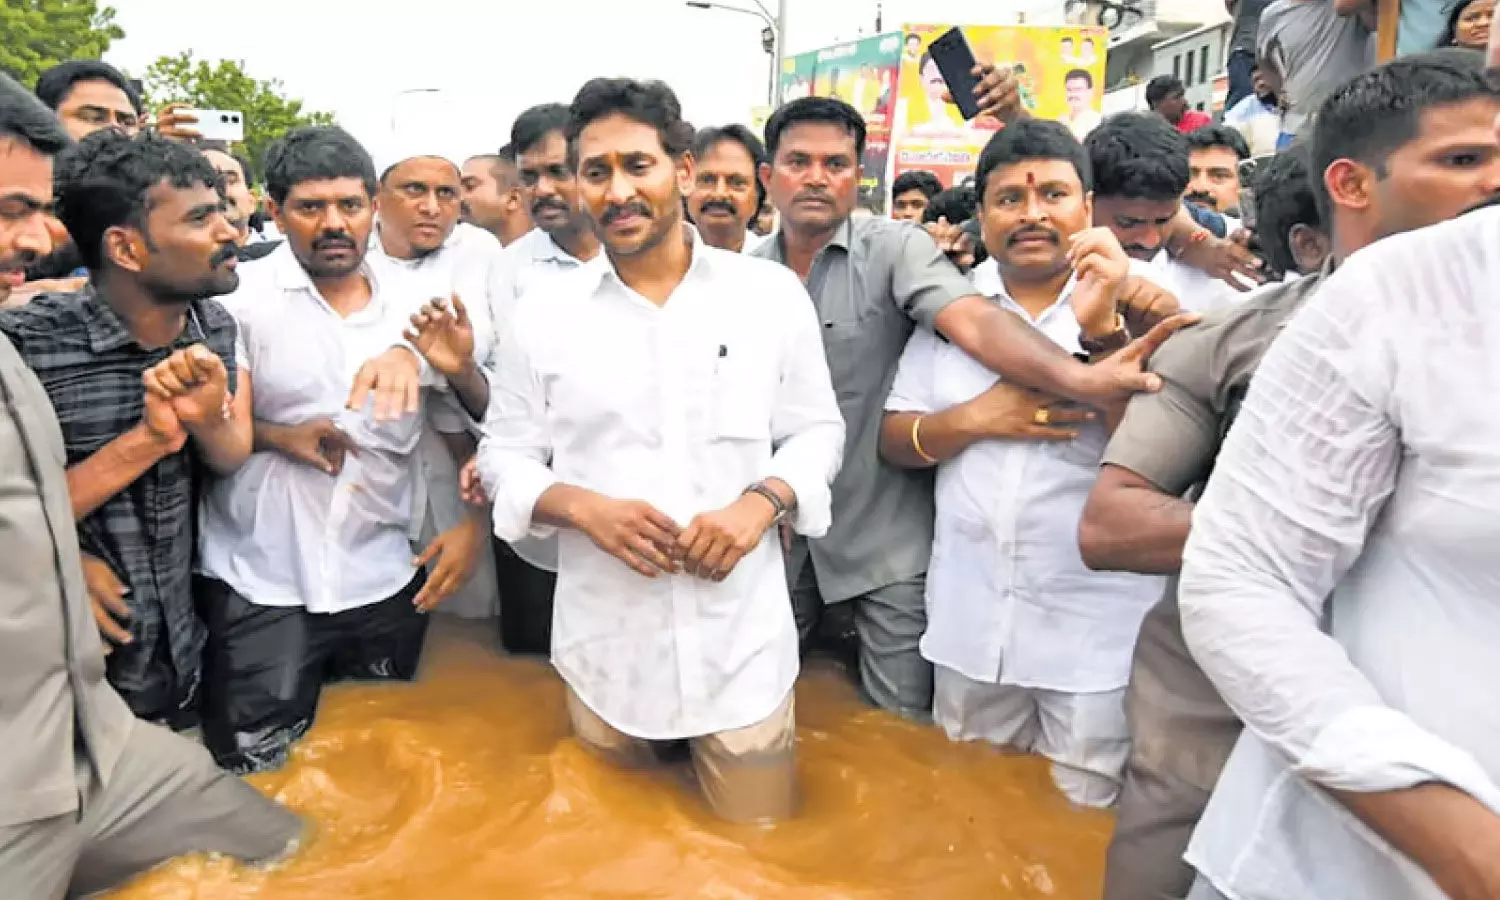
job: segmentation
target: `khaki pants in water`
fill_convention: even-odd
[[[93,779],[87,760],[79,760],[81,812],[18,825],[0,827],[0,896],[8,900],[53,900],[84,896],[112,888],[174,857],[200,852],[222,853],[250,862],[270,862],[292,849],[303,830],[298,817],[233,776],[217,768],[204,748],[162,727],[136,721],[106,788]]]
[[[689,739],[694,771],[710,807],[718,816],[732,822],[758,824],[786,819],[794,813],[796,802],[794,698],[791,692],[769,717],[747,727]],[[598,716],[570,689],[567,694],[568,710],[575,734],[590,751],[623,768],[639,769],[653,767],[660,762],[659,749],[672,742],[650,741],[629,736],[615,729]]]

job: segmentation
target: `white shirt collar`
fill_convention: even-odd
[[[303,291],[326,305],[321,293],[292,251],[289,243],[285,243],[264,260],[266,264],[274,267],[274,280],[277,288],[284,291]],[[367,256],[360,266],[359,271],[370,284],[372,294],[370,307],[378,309],[382,302],[381,291],[381,281]]]
[[[971,281],[978,292],[1005,305],[1021,309],[1020,305],[1009,295],[995,258],[991,257],[974,268],[970,274]],[[1054,303],[1035,319],[1039,321],[1061,305],[1067,302],[1076,283],[1076,275],[1070,275]]]
[[[539,228],[534,229],[521,239],[526,240],[532,261],[540,262],[548,262],[581,265],[585,264],[562,248],[553,238],[550,234]]]
[[[711,259],[714,254],[730,252],[714,248],[704,242],[696,227],[684,222],[683,229],[690,239],[692,259],[683,280],[686,281],[691,278],[710,275],[712,271]],[[612,283],[627,290],[631,290],[620,278],[606,250],[602,249],[599,255],[583,266],[596,274],[598,279],[597,286],[601,287],[606,283]],[[589,283],[594,284],[592,276]]]

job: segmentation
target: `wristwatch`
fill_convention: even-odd
[[[1123,318],[1117,314],[1116,319],[1116,326],[1113,331],[1096,337],[1091,337],[1081,332],[1079,336],[1079,343],[1082,349],[1091,356],[1095,356],[1114,352],[1122,349],[1130,343],[1131,337]]]
[[[748,486],[741,495],[755,494],[762,497],[772,504],[775,511],[772,524],[779,523],[791,511],[774,490],[761,481]]]

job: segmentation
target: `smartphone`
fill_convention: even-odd
[[[201,109],[183,109],[180,113],[196,118],[196,122],[192,127],[198,131],[201,139],[207,141],[242,142],[244,138],[244,117],[242,112],[229,110]]]
[[[978,100],[975,93],[979,80],[971,73],[978,63],[960,27],[954,27],[945,32],[932,42],[927,51],[942,76],[957,107],[965,120],[970,120],[979,115]]]

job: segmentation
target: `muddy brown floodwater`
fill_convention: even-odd
[[[428,640],[424,675],[415,685],[341,686],[326,693],[317,723],[284,771],[252,779],[256,786],[314,820],[318,833],[296,858],[275,872],[260,872],[213,859],[180,860],[111,895],[111,900],[430,900],[645,900],[1009,900],[1016,897],[1097,900],[1111,816],[1073,808],[1053,790],[1044,764],[1032,758],[1004,756],[987,746],[950,744],[939,730],[911,725],[861,704],[842,673],[830,664],[812,663],[798,686],[799,752],[804,804],[798,819],[766,831],[727,825],[711,819],[679,773],[626,774],[597,763],[568,738],[561,684],[542,662],[506,659],[493,649],[493,628],[438,620]]]

